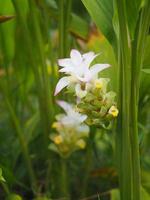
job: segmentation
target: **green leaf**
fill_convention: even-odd
[[[82,0],[82,1],[85,6],[96,24],[100,30],[108,40],[113,46],[116,46],[116,38],[115,33],[113,27],[112,21],[114,13],[113,8],[113,1],[111,0]]]
[[[70,32],[79,37],[86,40],[88,37],[89,30],[89,26],[88,26],[87,22],[80,17],[74,14],[72,14],[71,20],[70,24],[69,29]]]
[[[142,189],[141,187],[141,198],[142,196],[141,200],[150,200],[150,196],[143,187]]]
[[[22,200],[22,197],[17,194],[11,194],[5,199],[8,200]]]
[[[112,189],[110,195],[111,193],[110,197],[111,195],[111,200],[120,200],[120,196],[119,191],[118,189]]]
[[[79,37],[85,40],[89,39],[88,38],[89,28],[88,22],[87,24],[86,20],[83,19],[77,15],[73,13],[72,12],[69,26],[69,31],[74,35]],[[50,16],[51,16],[58,21],[58,13],[59,13],[58,9],[50,8]]]
[[[126,0],[126,13],[128,25],[131,36],[131,38],[133,38],[135,29],[136,27],[137,22],[138,18],[139,12],[141,1],[142,0]]]
[[[37,112],[29,118],[25,123],[25,127],[26,139],[28,143],[35,139],[35,138],[38,134],[40,132],[36,131],[35,131],[39,122],[40,119],[39,112]]]
[[[146,170],[142,170],[141,173],[141,180],[143,188],[144,189],[150,194],[150,172]]]
[[[118,189],[112,189],[110,193],[111,199],[112,200],[120,200],[120,196],[119,191]],[[141,200],[150,200],[150,195],[146,192],[144,188],[141,187]]]
[[[47,197],[38,197],[33,200],[52,200],[47,198]]]
[[[0,21],[3,22],[8,20],[10,21],[6,22],[8,23],[2,23],[0,26],[0,37],[1,41],[0,42],[2,46],[2,56],[4,57],[5,61],[5,62],[9,62],[13,57],[14,56],[15,44],[14,37],[15,39],[15,24],[16,20],[10,20],[9,19],[13,18],[15,14],[14,11],[14,9],[11,0],[7,0],[3,1],[0,1],[0,12],[2,16],[0,17]],[[8,14],[9,12],[9,16],[5,16]]]
[[[142,69],[142,72],[149,74],[150,74],[150,69]]]
[[[5,180],[3,176],[2,175],[2,169],[0,167],[0,182],[3,181],[1,182],[5,182]]]
[[[10,20],[16,16],[0,16],[0,23],[6,22],[6,21]]]

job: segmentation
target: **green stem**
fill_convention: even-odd
[[[142,9],[142,11],[137,28],[135,34],[135,38],[133,42],[132,49],[132,77],[131,92],[132,96],[131,101],[131,119],[132,123],[131,132],[132,155],[133,165],[133,187],[134,199],[132,200],[139,200],[141,199],[140,188],[141,183],[140,172],[140,157],[139,153],[138,132],[138,109],[139,95],[140,81],[140,77],[143,60],[143,55],[146,37],[150,23],[150,2],[146,7]]]
[[[65,23],[66,21],[65,26],[64,35],[65,39],[64,37],[65,41],[65,45],[66,43],[65,48],[65,56],[67,56],[68,52],[69,49],[70,51],[69,44],[69,36],[68,38],[69,34],[69,28],[71,16],[72,1],[73,0],[67,0],[66,4],[66,8]]]
[[[125,1],[121,2],[117,0],[118,13],[120,32],[119,50],[120,54],[120,70],[120,83],[121,87],[120,98],[120,103],[123,103],[120,106],[120,118],[118,124],[118,131],[121,127],[122,134],[118,135],[117,136],[116,144],[118,148],[117,150],[121,152],[118,157],[119,167],[119,176],[121,192],[121,200],[141,200],[140,187],[140,158],[139,154],[138,133],[138,107],[139,95],[140,79],[143,57],[144,48],[147,32],[149,27],[150,19],[150,3],[148,3],[142,10],[141,16],[136,28],[134,40],[130,45],[132,48],[132,55],[128,43],[128,32],[125,13]],[[126,165],[126,160],[129,162]]]
[[[48,144],[48,138],[50,131],[50,124],[52,123],[54,114],[54,110],[52,106],[49,105],[52,105],[52,88],[50,87],[48,71],[47,72],[47,67],[45,61],[46,60],[43,49],[44,49],[43,39],[41,33],[40,26],[38,22],[38,15],[36,5],[34,1],[29,1],[30,8],[32,19],[33,32],[32,33],[35,39],[37,48],[36,49],[38,58],[40,62],[41,72],[42,84],[43,88],[43,103],[44,103],[42,107],[43,108],[43,112],[44,124],[43,126],[45,135],[45,144]]]
[[[67,160],[62,158],[61,159],[61,185],[60,186],[61,194],[64,198],[68,199],[70,194],[69,193],[69,183],[67,171]]]
[[[59,0],[59,57],[62,58],[65,56],[65,0]]]
[[[10,192],[9,189],[6,183],[5,182],[1,182],[1,185],[7,196],[8,194],[9,196]]]
[[[86,196],[87,189],[89,180],[89,174],[91,169],[92,159],[92,146],[93,145],[89,144],[86,152],[85,159],[85,167],[83,179],[82,183],[82,187],[81,198]]]
[[[33,1],[29,1],[30,9],[32,18],[33,32],[34,37],[36,41],[37,49],[36,47],[38,57],[40,61],[42,77],[43,91],[43,103],[44,103],[42,108],[43,108],[42,116],[44,124],[43,125],[45,144],[46,150],[49,142],[48,137],[50,133],[51,129],[50,124],[52,124],[54,116],[54,108],[53,106],[49,106],[53,104],[53,98],[52,87],[50,86],[49,77],[46,64],[45,62],[46,60],[43,49],[44,49],[43,39],[42,36],[38,19],[38,14],[35,2]],[[47,169],[46,174],[46,190],[48,191],[50,183],[50,179],[51,163],[50,159],[51,155],[48,151]],[[45,28],[47,28],[46,26],[45,24]]]
[[[121,90],[120,103],[121,101],[120,112],[121,122],[122,123],[118,125],[118,132],[122,131],[116,136],[121,138],[120,139],[121,144],[118,145],[120,153],[119,160],[120,158],[119,165],[120,169],[119,169],[121,196],[121,200],[131,200],[132,198],[132,168],[131,151],[130,130],[130,91],[131,81],[130,83],[131,77],[130,56],[130,49],[128,45],[128,33],[126,20],[125,11],[125,1],[123,1],[117,0],[117,5],[119,24],[120,33],[119,38],[120,63],[119,62],[120,74],[120,79],[122,87]],[[121,130],[119,130],[120,126],[121,125]]]
[[[28,170],[29,176],[31,183],[32,186],[34,191],[36,192],[37,190],[36,180],[34,170],[33,170],[31,161],[27,145],[26,141],[23,135],[22,128],[21,130],[20,124],[16,115],[11,104],[5,95],[5,100],[9,111],[13,122],[16,129],[16,133],[18,137],[19,141],[22,151],[26,164]]]
[[[68,36],[69,32],[69,25],[71,16],[71,12],[72,0],[59,0],[59,11],[60,9],[59,16],[59,57],[61,58],[66,57],[68,52],[69,46],[69,40]]]
[[[93,146],[93,142],[95,134],[96,129],[94,128],[96,127],[92,126],[90,131],[90,133],[91,131],[90,136],[88,140],[88,145],[87,143],[88,148],[86,149],[85,162],[84,166],[85,166],[83,179],[82,183],[82,187],[81,198],[84,198],[86,195],[88,184],[89,180],[89,176],[91,168],[92,162],[92,156]]]

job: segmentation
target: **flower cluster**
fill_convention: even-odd
[[[116,106],[115,98],[116,94],[112,91],[107,92],[107,87],[109,80],[108,78],[99,78],[98,75],[101,71],[109,67],[109,64],[97,64],[90,66],[92,62],[99,54],[94,54],[94,52],[90,52],[82,55],[76,50],[72,50],[70,54],[70,58],[61,59],[57,62],[61,68],[59,71],[64,73],[67,75],[60,79],[56,87],[55,92],[56,96],[63,88],[67,87],[69,91],[72,91],[76,95],[78,100],[77,102],[77,106],[80,112],[87,115],[88,117],[86,121],[87,125],[96,125],[104,127],[108,127],[113,118],[117,117],[118,113],[118,110]]]
[[[115,98],[116,94],[112,91],[107,91],[108,82],[111,81],[107,78],[99,78],[98,75],[101,71],[109,67],[109,64],[95,64],[91,66],[92,61],[100,54],[94,54],[94,52],[89,52],[81,55],[79,51],[73,49],[70,54],[70,58],[60,59],[59,58],[58,63],[61,68],[58,72],[65,73],[65,76],[60,79],[56,85],[55,94],[56,96],[63,88],[67,87],[68,91],[73,93],[77,98],[76,108],[74,107],[66,103],[67,102],[59,101],[58,103],[65,111],[67,115],[59,115],[56,117],[57,121],[52,126],[56,129],[58,134],[54,134],[51,138],[53,140],[54,144],[53,143],[50,148],[58,152],[62,155],[68,155],[75,150],[84,148],[86,144],[83,138],[88,136],[89,130],[88,125],[94,125],[99,126],[104,128],[108,128],[114,118],[118,116],[118,110],[116,106]]]
[[[99,127],[108,128],[109,128],[113,119],[118,116],[118,108],[117,110],[115,99],[116,93],[112,91],[107,92],[107,87],[109,80],[110,79],[104,78],[99,78],[93,82],[93,86],[89,91],[85,97],[81,98],[77,106],[79,108],[79,112],[85,114],[87,114],[88,118],[87,117],[86,123],[89,125],[95,125]]]
[[[83,122],[86,120],[87,116],[79,113],[76,111],[75,106],[74,106],[63,101],[58,101],[58,104],[63,108],[66,113],[67,114],[60,114],[56,116],[56,122],[54,122],[52,126],[58,132],[51,135],[51,139],[54,143],[49,146],[50,149],[58,153],[63,157],[67,157],[73,152],[76,150],[80,149],[84,149],[86,145],[85,138],[88,137],[89,133],[89,127]]]

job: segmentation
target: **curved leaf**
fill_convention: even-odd
[[[96,24],[101,31],[108,40],[113,46],[116,46],[116,38],[112,22],[113,16],[114,15],[113,10],[113,1],[111,0],[92,0],[94,1],[88,0],[82,0],[82,1],[85,6]]]

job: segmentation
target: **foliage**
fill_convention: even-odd
[[[148,0],[76,0],[6,0],[0,2],[0,199],[11,200],[30,199],[42,200],[67,198],[65,199],[99,199],[103,200],[110,199],[115,200],[119,199],[119,190],[127,196],[121,196],[121,200],[130,200],[131,192],[135,200],[146,200],[150,198],[150,160],[149,156],[150,148],[150,80],[149,76],[150,68],[150,39],[149,32],[150,4]],[[50,150],[56,135],[60,134],[53,126],[56,121],[56,117],[62,112],[56,102],[59,98],[76,104],[75,99],[71,92],[61,92],[58,97],[54,96],[56,84],[61,76],[58,72],[58,59],[68,57],[71,49],[77,49],[83,53],[90,51],[97,53],[103,53],[90,64],[99,63],[109,63],[111,67],[101,72],[101,80],[111,79],[106,91],[113,91],[117,98],[111,101],[109,107],[119,105],[119,114],[109,129],[96,126],[90,126],[90,133],[85,136],[81,135],[70,142],[71,153],[64,159],[58,153]],[[73,135],[75,135],[77,127],[74,127]],[[78,107],[86,105],[83,97],[83,104]],[[80,140],[78,149],[75,145]],[[140,153],[140,167],[138,150]]]

